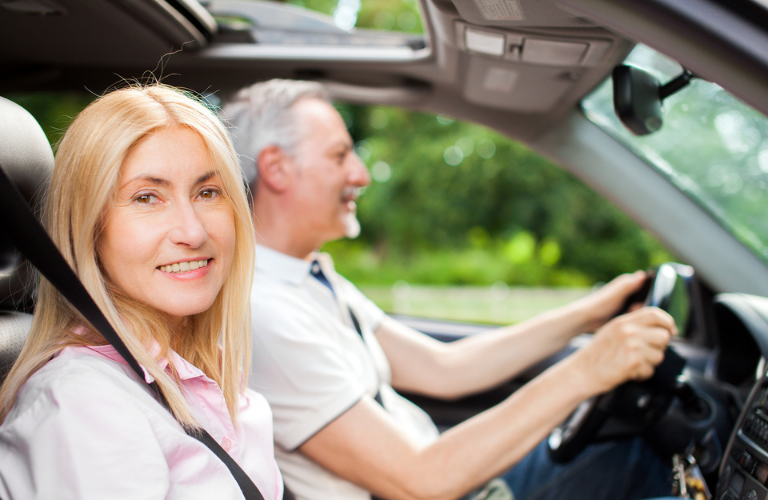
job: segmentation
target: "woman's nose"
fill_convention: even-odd
[[[169,238],[171,242],[177,245],[184,245],[193,248],[198,248],[207,240],[208,234],[204,224],[192,203],[178,204],[172,215],[173,220],[171,222],[172,226],[169,232]]]

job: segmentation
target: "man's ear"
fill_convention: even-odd
[[[280,147],[275,145],[271,145],[263,148],[257,159],[258,177],[258,182],[263,183],[265,187],[277,192],[281,192],[288,188],[289,183],[291,164],[288,157]]]

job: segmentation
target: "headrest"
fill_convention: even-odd
[[[42,129],[33,117],[22,107],[0,96],[0,166],[15,184],[35,213],[39,217],[47,188],[53,169],[53,154],[47,139]],[[31,267],[4,235],[0,233],[0,310],[29,310],[33,305],[34,288]],[[13,214],[0,214],[0,217],[13,217]]]

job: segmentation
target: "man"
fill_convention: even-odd
[[[277,458],[288,486],[300,499],[451,498],[553,498],[566,494],[571,498],[636,498],[667,493],[667,471],[638,440],[591,447],[567,467],[551,465],[540,442],[583,401],[627,380],[649,378],[675,328],[672,318],[659,309],[643,308],[611,320],[631,293],[642,285],[644,273],[621,276],[586,298],[523,323],[444,345],[388,317],[334,270],[329,256],[316,253],[323,243],[345,236],[356,236],[355,202],[360,189],[370,184],[369,172],[353,151],[353,143],[339,114],[329,103],[324,89],[316,83],[275,80],[244,89],[223,109],[253,193],[253,212],[257,242],[257,272],[252,294],[253,348],[251,386],[266,396],[273,409]],[[596,330],[592,343],[543,373],[500,404],[439,435],[429,416],[394,392],[393,388],[450,400],[494,387],[561,348],[577,333]]]

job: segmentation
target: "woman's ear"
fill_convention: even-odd
[[[258,178],[258,182],[274,192],[281,192],[288,188],[289,185],[291,164],[290,159],[279,146],[271,145],[264,148],[259,155],[257,160]]]

